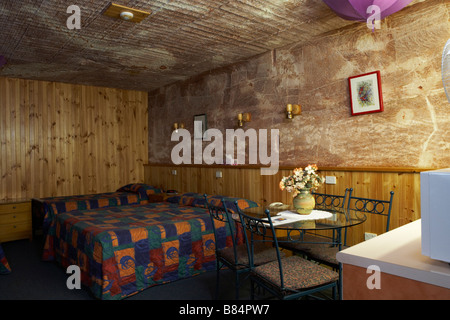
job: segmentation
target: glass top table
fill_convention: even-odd
[[[318,209],[316,209],[309,215],[301,215],[295,212],[293,206],[289,206],[284,208],[268,207],[259,207],[242,210],[245,214],[261,219],[267,217],[264,210],[268,209],[275,229],[288,230],[324,230],[348,228],[365,222],[367,218],[365,214],[359,211],[349,210],[347,212]]]

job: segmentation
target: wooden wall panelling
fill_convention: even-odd
[[[28,198],[115,191],[119,187],[127,183],[142,182],[144,175],[143,164],[148,156],[148,132],[147,128],[148,104],[147,93],[134,91],[20,79],[0,78],[0,199]]]
[[[0,110],[0,150],[2,157],[0,157],[0,165],[2,169],[0,179],[1,177],[0,190],[1,194],[7,195],[6,185],[7,175],[7,169],[6,171],[7,163],[7,146],[8,140],[7,133],[9,132],[6,127],[7,125],[7,115],[6,108],[1,107]],[[1,79],[2,85],[0,85],[0,104],[3,106],[8,104],[7,99],[10,95],[6,93],[8,89],[7,82]]]
[[[276,175],[261,176],[259,168],[223,166],[206,166],[144,165],[144,182],[165,188],[174,189],[184,192],[194,192],[244,197],[256,201],[261,204],[279,201],[286,203],[292,203],[292,194],[279,189],[279,182],[283,176],[290,175],[292,168],[281,168]],[[389,200],[391,190],[395,192],[394,197],[390,224],[393,229],[420,218],[420,170],[413,171],[398,169],[398,173],[394,169],[376,171],[362,168],[357,170],[347,169],[333,169],[319,170],[322,176],[336,176],[337,185],[323,184],[317,191],[333,194],[344,194],[346,188],[353,188],[353,196]],[[365,223],[348,229],[347,240],[349,245],[355,244],[364,240],[364,233],[369,232],[379,234],[383,233],[385,228],[385,218],[370,215]],[[222,171],[223,178],[216,178],[215,171]],[[177,176],[171,174],[171,170],[177,170]]]

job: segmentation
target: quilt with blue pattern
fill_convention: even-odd
[[[232,246],[232,238],[223,222],[215,222],[219,239],[215,241],[212,222],[207,209],[203,207],[187,206],[166,202],[154,203],[86,210],[79,210],[58,214],[55,219],[55,235],[51,239],[52,244],[46,243],[45,250],[49,259],[55,258],[64,268],[74,264],[80,266],[82,283],[90,288],[97,299],[117,300],[125,298],[151,286],[193,276],[216,268],[215,249],[217,245],[219,249]],[[242,232],[238,241],[242,243]]]

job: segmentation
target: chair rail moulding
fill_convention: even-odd
[[[318,164],[319,171],[336,171],[359,172],[371,172],[414,173],[419,173],[425,171],[443,169],[439,167],[433,168],[405,167],[323,167]],[[214,164],[210,165],[200,164],[182,164],[178,165],[171,163],[148,163],[143,166],[164,167],[186,167],[209,168],[216,168],[239,169],[257,169],[264,168],[270,166],[252,165],[236,165]],[[296,166],[280,166],[278,170],[292,170],[298,167],[304,167],[308,164],[300,164]]]

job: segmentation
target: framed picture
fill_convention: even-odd
[[[204,134],[207,129],[207,119],[206,114],[202,114],[198,115],[195,115],[194,118],[194,139],[202,139],[207,137],[204,137]]]
[[[378,112],[383,112],[383,106],[381,84],[380,71],[376,71],[348,78],[351,104],[351,115],[359,115]]]

